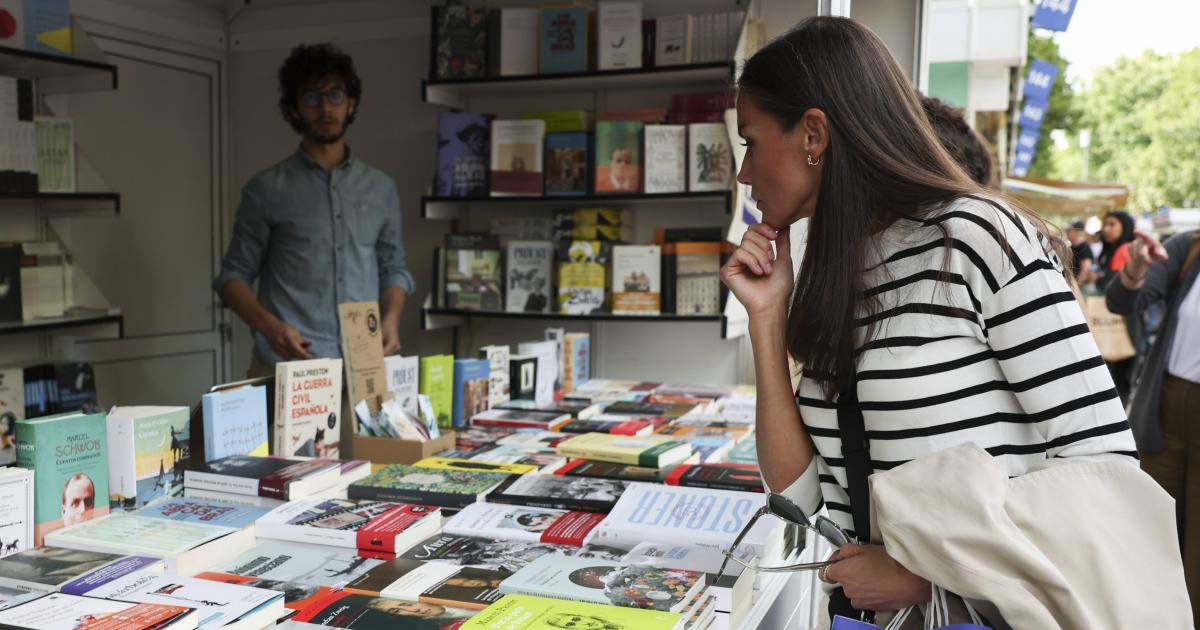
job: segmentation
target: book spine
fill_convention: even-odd
[[[472,426],[491,427],[514,428],[523,428],[549,430],[551,425],[543,422],[515,420],[487,419],[473,418],[470,423]]]
[[[615,452],[568,446],[566,442],[558,446],[557,450],[560,455],[597,461],[617,463],[639,466],[645,466],[641,462],[640,453],[631,453]]]
[[[351,485],[347,491],[347,498],[352,499],[361,499],[422,505],[428,505],[455,509],[459,509],[476,502],[477,497],[472,495],[386,488],[371,486],[361,486]]]

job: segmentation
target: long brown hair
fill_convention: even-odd
[[[809,372],[824,380],[826,396],[849,385],[854,371],[854,335],[864,290],[864,267],[871,236],[901,218],[919,218],[935,210],[940,204],[965,195],[997,196],[974,182],[939,142],[922,109],[918,95],[878,36],[853,19],[817,16],[800,22],[794,29],[767,44],[748,60],[737,83],[739,87],[790,131],[810,107],[823,111],[828,121],[829,136],[819,194],[788,321],[788,348]]]

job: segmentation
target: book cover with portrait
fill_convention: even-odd
[[[109,498],[106,414],[73,413],[17,421],[17,466],[35,470],[35,527],[34,546],[41,546],[46,533],[105,515],[109,512]]]

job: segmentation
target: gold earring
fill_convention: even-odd
[[[807,164],[810,166],[816,166],[820,164],[820,157],[814,160],[812,154],[807,154]]]

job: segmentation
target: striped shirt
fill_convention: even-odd
[[[877,300],[873,313],[858,319],[857,362],[858,393],[874,472],[886,471],[916,458],[970,441],[987,450],[1012,477],[1021,474],[1048,457],[1116,458],[1135,463],[1135,447],[1122,404],[1083,315],[1062,273],[1062,265],[1030,222],[1004,205],[970,197],[950,202],[923,221],[900,220],[874,240],[864,278],[867,296]],[[819,383],[806,373],[795,396],[802,420],[817,452],[808,469],[783,493],[811,514],[826,506],[832,519],[854,536],[835,402],[826,401]],[[876,325],[869,340],[865,337],[870,324]]]

